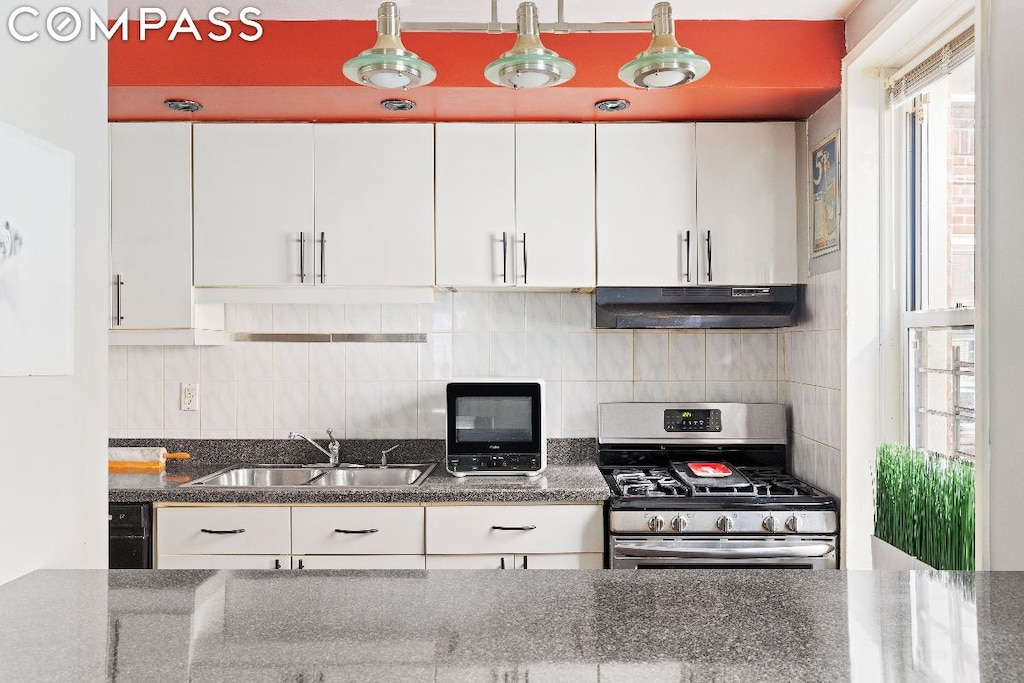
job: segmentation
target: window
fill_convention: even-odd
[[[898,160],[896,171],[900,196],[894,199],[900,215],[897,225],[902,249],[903,290],[900,323],[904,349],[906,429],[910,446],[972,460],[975,453],[975,345],[974,322],[975,288],[975,119],[973,29],[955,38],[893,83],[890,93]]]

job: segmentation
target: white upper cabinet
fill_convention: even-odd
[[[632,124],[602,124],[597,126],[597,198],[598,284],[604,286],[651,286],[791,284],[797,281],[795,146],[795,123],[764,123]]]
[[[515,268],[517,285],[560,288],[593,287],[595,283],[594,164],[594,126],[590,124],[553,124],[518,124],[515,130],[516,257]]]
[[[196,287],[298,285],[312,282],[315,277],[313,253],[313,124],[194,124],[194,209],[195,235],[194,275]]]
[[[319,124],[314,126],[315,189],[314,260],[315,284],[343,286],[433,286],[434,282],[434,132],[431,124]]]
[[[698,284],[694,123],[638,123],[634,124],[597,124],[597,284],[603,286],[656,286]]]
[[[192,139],[191,125],[187,122],[159,123],[110,123],[110,206],[111,210],[110,259],[111,308],[109,344],[114,345],[224,344],[224,306],[219,304],[196,304],[193,286]]]
[[[110,125],[111,228],[111,281],[113,285],[111,330],[180,329],[193,327],[192,272],[192,238],[191,131],[189,123],[119,123]]]
[[[546,288],[592,287],[594,283],[594,126],[587,124],[441,124],[436,124],[436,216],[437,284],[444,286],[493,287],[510,286]]]
[[[701,280],[710,284],[737,285],[791,284],[797,281],[795,149],[795,124],[790,122],[766,122],[762,123],[697,123],[696,128],[698,230],[700,234]],[[707,260],[709,240],[711,259]]]
[[[452,286],[497,286],[514,284],[513,261],[509,252],[515,248],[515,124],[452,124],[436,124],[436,238],[437,284]]]

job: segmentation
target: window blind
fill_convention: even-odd
[[[886,104],[891,106],[909,98],[936,81],[947,75],[954,69],[970,59],[974,54],[974,29],[972,25],[944,45],[906,73],[887,84],[886,93]]]

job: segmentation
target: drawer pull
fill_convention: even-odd
[[[203,533],[214,534],[238,534],[243,533],[247,530],[243,529],[223,530],[216,530],[203,528],[199,530]]]
[[[525,531],[534,530],[537,528],[536,525],[513,526],[508,526],[494,525],[490,528],[493,530],[512,531]]]
[[[353,530],[345,529],[337,529],[333,530],[337,533],[346,534],[368,534],[375,533],[379,532],[379,529],[374,528],[372,529]]]
[[[274,569],[281,569],[281,566],[280,559],[275,559],[274,564]]]

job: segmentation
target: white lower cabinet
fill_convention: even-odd
[[[156,569],[517,569],[586,569],[603,567],[603,510],[600,503],[586,504],[456,505],[274,506],[156,506]]]
[[[416,569],[421,570],[425,568],[425,559],[423,555],[307,555],[292,557],[292,569],[380,569],[393,570]]]
[[[589,553],[545,553],[497,555],[489,554],[467,555],[427,555],[425,569],[603,569],[603,552],[591,552]]]
[[[173,555],[157,555],[156,569],[290,569],[292,565],[292,558],[288,555],[243,555],[187,554]]]
[[[426,569],[507,568],[512,569],[603,568],[603,513],[601,504],[557,505],[498,505],[433,506],[426,508]]]

